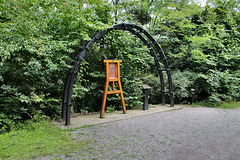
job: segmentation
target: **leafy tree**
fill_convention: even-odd
[[[0,121],[1,131],[8,129],[8,125],[12,122],[26,119],[35,114],[42,113],[55,117],[59,115],[61,110],[61,101],[65,77],[74,56],[81,47],[96,31],[104,29],[108,27],[108,23],[112,21],[110,14],[110,7],[106,1],[99,2],[97,1],[85,1],[85,3],[77,1],[37,1],[17,1],[12,0],[8,1],[1,1],[1,7],[4,11],[0,12],[1,26],[1,40],[0,51],[1,55],[0,82]],[[101,9],[101,15],[99,13]]]
[[[188,71],[198,74],[197,78],[194,83],[188,86],[196,89],[198,100],[205,100],[209,102],[220,102],[226,100],[239,100],[239,95],[236,96],[235,91],[239,92],[239,76],[235,73],[239,71],[239,65],[236,63],[239,58],[239,14],[237,9],[235,9],[238,4],[231,3],[235,1],[214,1],[214,6],[209,5],[202,9],[194,4],[192,4],[187,8],[183,8],[180,10],[174,9],[172,13],[167,15],[168,21],[160,19],[153,24],[159,28],[154,29],[153,33],[157,34],[160,43],[170,59],[170,63],[173,70],[180,70],[181,72]],[[176,97],[184,97],[185,94],[179,95],[176,91]],[[193,12],[186,13],[191,6]],[[214,79],[210,80],[210,77],[217,77]],[[177,87],[181,86],[179,83]]]

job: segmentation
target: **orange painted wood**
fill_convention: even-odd
[[[122,60],[104,60],[104,63],[108,63],[106,62],[111,63],[122,62]]]
[[[112,81],[112,90],[115,91],[115,83],[116,82]]]
[[[120,93],[123,91],[117,90],[115,91],[107,91],[107,94],[111,94]]]
[[[113,94],[120,93],[121,100],[123,108],[123,113],[126,114],[126,108],[123,93],[121,84],[120,79],[120,62],[121,64],[122,60],[104,60],[104,63],[106,63],[106,80],[104,92],[103,101],[101,109],[100,118],[103,118],[105,110],[107,94]],[[112,82],[112,91],[108,91],[108,87],[110,82]],[[115,90],[115,81],[117,81],[118,86],[119,90]]]

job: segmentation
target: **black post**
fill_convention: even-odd
[[[148,100],[149,90],[147,89],[145,89],[143,90],[144,94],[144,99],[143,103],[144,101],[143,106],[143,110],[148,110]]]
[[[193,87],[191,90],[192,96],[192,100],[191,104],[195,103],[194,102],[195,89]]]
[[[166,105],[166,98],[165,91],[162,91],[162,105]]]
[[[66,120],[65,118],[65,124],[66,126],[70,125],[71,111],[71,105],[67,105],[66,112],[66,118],[65,116]]]
[[[148,100],[149,90],[151,87],[149,85],[145,84],[142,85],[143,89],[143,95],[144,93],[143,102],[143,110],[148,110]]]
[[[170,92],[170,107],[174,107],[174,96],[173,92]]]

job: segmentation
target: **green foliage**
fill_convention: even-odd
[[[0,6],[4,10],[0,12],[1,25],[0,62],[0,103],[0,123],[1,131],[8,130],[10,124],[14,121],[25,120],[36,114],[41,113],[55,117],[60,115],[61,107],[61,101],[64,83],[67,72],[74,56],[86,40],[89,40],[92,34],[107,27],[110,20],[109,6],[101,15],[97,15],[93,10],[107,7],[107,3],[91,2],[91,5],[84,7],[82,2],[76,1],[31,1],[1,1]],[[108,17],[108,21],[103,20]]]
[[[240,102],[232,101],[225,101],[227,102],[223,102],[219,104],[219,108],[226,109],[232,109],[239,108],[240,106]]]
[[[197,75],[196,73],[192,72],[187,70],[182,72],[178,70],[172,72],[173,83],[175,96],[175,101],[184,103],[182,102],[188,103],[192,97],[194,93],[192,92],[193,88],[195,91],[195,87],[194,84],[196,83]]]
[[[234,101],[228,101],[213,103],[207,101],[203,102],[205,101],[200,101],[202,102],[198,102],[191,105],[191,106],[196,107],[200,107],[204,106],[209,107],[214,107],[224,109],[235,109],[240,107],[240,102]]]
[[[239,57],[239,32],[239,13],[237,10],[239,4],[234,1],[228,0],[230,1],[212,1],[212,5],[207,5],[203,10],[199,7],[193,4],[189,7],[195,9],[187,14],[181,14],[188,11],[190,9],[182,7],[184,9],[178,10],[177,8],[172,10],[171,14],[164,19],[157,19],[153,25],[159,27],[151,31],[155,34],[159,35],[157,38],[162,46],[163,49],[169,58],[169,63],[173,71],[173,81],[175,88],[175,102],[177,103],[182,101],[191,96],[189,91],[189,87],[194,88],[196,92],[196,100],[201,101],[206,101],[212,104],[228,100],[232,101],[233,100],[240,101],[240,96],[239,92],[240,86],[239,84],[240,78],[238,73],[240,68],[238,63]],[[187,70],[194,79],[184,74]],[[165,14],[165,12],[160,12],[156,16]],[[183,73],[184,76],[179,75],[179,73]]]
[[[223,72],[216,71],[212,70],[208,70],[210,71],[206,74],[199,74],[199,80],[203,82],[205,84],[202,84],[203,89],[207,91],[210,95],[208,98],[209,102],[221,102],[225,100],[230,100],[230,101],[238,99],[239,97],[238,92],[239,94],[239,78],[235,77],[235,75],[230,74],[228,70]]]
[[[175,93],[175,103],[187,103],[192,96],[191,89],[195,89],[195,96],[197,101],[205,101],[213,104],[225,101],[240,101],[240,95],[240,67],[239,62],[240,54],[240,22],[239,3],[234,0],[221,1],[217,0],[208,1],[207,6],[201,7],[189,0],[153,1],[149,0],[137,1],[111,1],[103,0],[68,1],[62,0],[58,1],[50,0],[39,1],[35,0],[31,1],[23,0],[19,1],[11,0],[1,0],[0,5],[0,96],[0,132],[9,131],[12,123],[26,120],[37,114],[44,114],[53,117],[59,117],[61,110],[62,94],[66,75],[76,54],[90,37],[99,31],[103,30],[116,23],[123,22],[137,23],[150,32],[159,43],[164,50],[171,68]],[[152,87],[150,99],[151,103],[160,103],[160,83],[159,78],[156,74],[156,67],[147,47],[137,37],[122,31],[113,31],[94,44],[81,65],[73,90],[73,108],[75,112],[81,112],[98,111],[101,106],[105,77],[103,59],[122,59],[121,73],[123,89],[127,108],[142,106],[142,93],[140,85],[145,82]],[[107,107],[115,109],[122,108],[118,95],[110,95],[107,100]],[[166,76],[164,74],[165,82],[167,83]]]

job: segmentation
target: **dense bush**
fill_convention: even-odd
[[[0,81],[0,131],[6,130],[8,125],[13,121],[22,120],[27,119],[33,115],[43,113],[55,117],[60,115],[61,107],[61,101],[64,83],[66,75],[75,54],[86,41],[97,31],[103,29],[107,26],[106,20],[110,20],[109,8],[105,8],[104,2],[102,3],[93,4],[86,8],[82,8],[84,2],[66,1],[37,1],[13,1],[1,1],[1,10],[0,14],[1,30],[1,43],[0,50],[1,54]],[[101,10],[102,14],[94,13]],[[101,8],[104,8],[106,12],[102,12]]]
[[[240,48],[239,38],[240,36],[240,15],[236,8],[239,4],[233,3],[236,1],[216,1],[211,7],[207,5],[203,11],[198,9],[193,5],[196,9],[191,8],[193,13],[189,12],[189,8],[184,8],[178,11],[177,9],[166,16],[164,20],[159,20],[157,25],[159,27],[152,31],[156,34],[160,32],[161,36],[158,37],[160,43],[170,59],[169,62],[173,71],[175,90],[175,99],[177,103],[181,102],[191,95],[190,88],[195,89],[198,101],[205,101],[211,103],[219,102],[228,100],[231,101],[235,100],[239,101],[240,97],[240,79],[239,75],[240,65],[238,64],[240,56],[239,52]],[[179,15],[175,16],[177,12]]]

